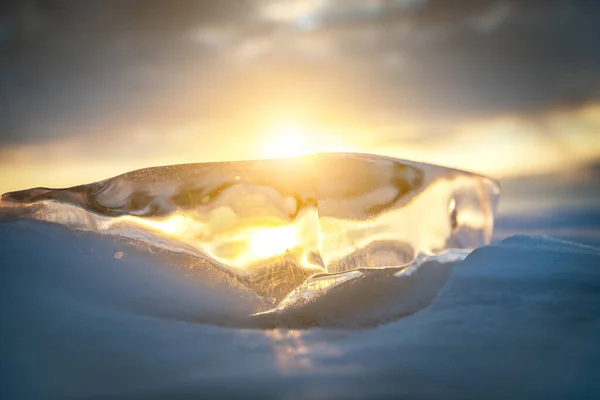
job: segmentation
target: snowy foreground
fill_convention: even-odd
[[[512,236],[495,245],[478,249],[452,269],[447,282],[429,306],[410,316],[367,329],[260,330],[228,328],[193,321],[196,316],[223,312],[245,314],[252,305],[251,296],[241,300],[226,291],[157,265],[151,257],[110,241],[42,222],[19,221],[0,224],[0,398],[135,397],[156,398],[391,398],[600,398],[600,249],[542,237]],[[356,306],[362,299],[349,299],[348,309]]]

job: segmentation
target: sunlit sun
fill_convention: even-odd
[[[266,157],[286,157],[307,154],[315,151],[310,148],[308,135],[310,134],[302,124],[290,122],[280,122],[275,124],[267,139],[264,151]]]

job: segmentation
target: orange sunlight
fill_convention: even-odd
[[[267,137],[267,141],[264,145],[264,156],[269,158],[286,157],[308,154],[314,152],[314,148],[311,148],[307,140],[307,131],[303,126],[297,123],[285,122],[279,122],[275,124],[270,136],[271,137]]]
[[[106,179],[139,168],[173,164],[265,158],[287,157],[322,152],[353,152],[372,153],[454,167],[490,175],[496,178],[549,172],[570,169],[600,159],[600,103],[576,109],[558,110],[536,120],[510,116],[487,119],[466,120],[449,127],[441,136],[419,136],[419,124],[409,120],[383,127],[358,121],[350,115],[338,115],[329,119],[312,118],[308,112],[302,112],[266,123],[249,123],[244,119],[233,118],[228,126],[220,121],[206,125],[190,122],[173,126],[165,131],[157,129],[136,130],[126,125],[96,140],[83,136],[38,144],[16,145],[0,149],[0,193],[39,186],[50,187],[64,187]]]
[[[274,158],[298,156],[320,152],[345,152],[360,151],[344,141],[340,135],[335,135],[325,129],[317,127],[311,127],[298,121],[288,120],[282,120],[274,123],[265,136],[261,157]]]

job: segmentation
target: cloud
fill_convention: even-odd
[[[0,124],[0,144],[23,143],[73,136],[100,135],[138,124],[162,127],[184,125],[199,121],[232,118],[252,120],[254,114],[280,107],[280,103],[318,105],[325,113],[360,114],[365,125],[377,124],[381,115],[405,120],[453,124],[468,119],[517,114],[524,115],[599,101],[600,54],[596,42],[600,34],[600,2],[583,0],[342,0],[326,0],[112,1],[81,1],[51,0],[3,2],[0,8]]]

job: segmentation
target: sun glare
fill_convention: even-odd
[[[272,133],[267,139],[268,141],[265,145],[265,155],[268,157],[286,157],[302,155],[314,152],[314,149],[310,149],[308,142],[308,137],[309,132],[300,124],[288,122],[280,122],[274,126]]]
[[[161,231],[166,234],[171,236],[175,236],[189,231],[193,225],[194,222],[182,215],[173,215],[168,218],[161,220],[154,220],[132,216],[124,216],[120,218],[122,220],[131,221],[137,224],[143,225],[153,229]]]
[[[281,226],[283,227],[267,228],[261,229],[251,233],[249,241],[249,246],[253,256],[262,259],[271,257],[283,254],[295,247],[297,243],[297,234],[294,226]]]
[[[247,244],[247,253],[243,255],[244,258],[249,257],[252,259],[265,259],[284,254],[297,246],[298,242],[296,228],[293,226],[280,226],[276,227],[256,228],[243,234],[243,239]],[[121,220],[125,220],[134,222],[164,233],[168,235],[181,238],[193,232],[198,230],[193,221],[181,215],[175,215],[163,220],[151,220],[129,216],[121,217]]]

